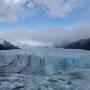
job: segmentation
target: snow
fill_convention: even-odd
[[[2,44],[3,45],[5,41],[0,39],[0,44]]]
[[[0,39],[0,45],[2,45],[6,47],[6,46],[10,46],[10,43],[2,39]]]
[[[90,51],[80,50],[74,50],[49,48],[42,48],[44,47],[39,48],[31,47],[32,48],[25,49],[4,51],[0,51],[0,72],[4,72],[2,73],[0,73],[0,90],[90,90]]]
[[[32,46],[35,47],[49,47],[53,44],[49,43],[44,43],[39,41],[31,40],[20,40],[16,41],[11,41],[12,44],[18,47],[23,48],[27,48]]]

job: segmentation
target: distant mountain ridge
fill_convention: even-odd
[[[19,48],[13,45],[7,41],[6,41],[2,39],[0,39],[0,50],[6,50],[15,49],[19,49]]]
[[[47,43],[46,46],[44,43],[34,42],[26,42],[28,41],[24,42],[20,42],[14,43],[12,44],[5,40],[1,39],[0,40],[0,50],[6,50],[15,49],[19,49],[22,47],[23,48],[24,47],[35,46],[36,48],[36,46],[40,47],[44,47],[48,46],[48,47],[52,47],[52,45],[49,46]],[[67,42],[65,42],[61,44],[62,43],[57,43],[53,44],[53,47],[58,48],[71,49],[79,49],[90,50],[90,38],[86,39],[82,39],[71,43]],[[20,48],[19,48],[19,47],[20,47]]]

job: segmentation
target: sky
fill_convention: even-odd
[[[14,40],[31,40],[43,42],[50,42],[63,41],[67,40],[67,39],[71,41],[84,38],[90,38],[90,0],[0,0],[0,37],[1,39]]]

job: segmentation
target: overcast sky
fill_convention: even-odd
[[[32,40],[46,42],[54,42],[58,41],[60,42],[68,40],[72,41],[75,40],[85,38],[90,38],[90,0],[0,0],[0,37],[1,39],[14,40]]]

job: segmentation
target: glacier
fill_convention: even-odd
[[[13,50],[1,50],[0,53],[0,90],[90,90],[90,51],[81,50],[65,49],[48,48],[38,47],[39,48],[32,47],[27,49]]]
[[[68,71],[80,69],[90,69],[90,52],[88,51],[76,50],[77,52],[74,51],[74,53],[70,52],[73,50],[71,50],[67,53],[68,50],[62,50],[64,49],[58,50],[56,48],[56,52],[55,49],[43,48],[34,48],[27,50],[25,49],[21,50],[17,50],[3,51],[0,52],[0,72],[15,72],[13,73],[17,72],[26,73],[43,74],[52,74],[57,73],[61,71]]]

